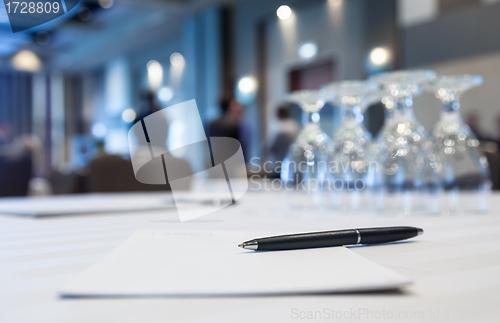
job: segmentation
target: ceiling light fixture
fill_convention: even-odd
[[[126,123],[130,123],[134,121],[136,117],[136,114],[134,110],[129,108],[129,109],[124,110],[122,114],[122,118]]]
[[[173,67],[174,66],[182,66],[186,63],[185,62],[183,55],[177,52],[174,52],[170,57],[170,61]]]
[[[301,45],[298,50],[298,54],[300,58],[305,59],[310,59],[314,58],[317,54],[318,50],[317,45],[313,42],[308,42]]]
[[[376,66],[382,66],[388,63],[390,59],[390,53],[388,49],[383,47],[376,47],[370,52],[369,57],[372,64]]]
[[[147,65],[148,79],[150,89],[157,89],[162,85],[163,81],[163,68],[161,64],[155,60],[150,60]]]
[[[166,86],[160,89],[158,93],[158,98],[163,102],[167,102],[169,101],[173,98],[174,94],[173,90],[170,87]]]
[[[103,138],[106,134],[107,133],[107,129],[106,126],[100,123],[96,123],[92,128],[92,133],[95,137],[99,138]]]
[[[292,12],[290,7],[286,5],[283,5],[279,7],[276,12],[278,18],[282,20],[286,20],[290,18],[292,13]]]
[[[11,62],[14,68],[18,70],[30,72],[35,72],[41,69],[42,63],[36,54],[31,51],[27,50],[22,50],[15,54],[12,59]]]
[[[106,9],[108,9],[112,7],[114,3],[114,1],[112,0],[98,0],[99,5],[103,8]]]

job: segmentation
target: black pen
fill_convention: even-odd
[[[423,234],[423,229],[412,227],[381,227],[377,228],[371,228],[355,229],[332,231],[305,233],[285,235],[261,238],[251,240],[244,242],[237,246],[245,249],[256,250],[286,250],[297,249],[316,248],[362,244],[371,244],[384,243],[407,239]]]

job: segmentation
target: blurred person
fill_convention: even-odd
[[[0,124],[0,148],[4,147],[3,148],[10,143],[10,139],[12,130],[10,125],[8,124]]]
[[[37,137],[33,135],[23,135],[15,139],[13,146],[13,150],[14,154],[27,156],[32,159],[33,169],[33,175],[36,177],[40,177],[44,175],[44,155],[43,148],[41,140]]]
[[[2,156],[6,156],[10,158],[26,158],[32,160],[33,170],[33,176],[44,176],[44,155],[43,148],[41,140],[37,137],[33,135],[22,135],[14,139],[10,144],[8,139],[2,144],[2,148],[0,153]]]
[[[100,140],[96,142],[96,147],[97,149],[96,156],[103,156],[108,155],[108,154],[105,149],[105,144],[104,140]]]
[[[495,139],[496,143],[500,145],[500,115],[498,116],[497,117],[496,124],[496,128]]]
[[[24,135],[17,138],[14,142],[14,146],[17,151],[17,154],[25,156],[31,159],[32,169],[32,176],[28,184],[28,195],[33,196],[43,196],[52,194],[52,189],[50,184],[46,177],[45,170],[43,146],[41,140],[37,137],[33,135]]]
[[[276,112],[276,116],[278,120],[277,132],[270,148],[270,152],[272,157],[275,162],[282,162],[286,155],[290,146],[298,136],[300,128],[299,124],[291,117],[289,107],[285,105],[280,105]]]
[[[140,111],[137,115],[135,121],[141,120],[149,115],[154,113],[160,110],[160,108],[156,101],[156,97],[154,92],[150,91],[149,91],[142,93],[140,100]]]
[[[35,195],[45,195],[49,193],[48,184],[40,177],[43,173],[43,152],[40,140],[34,136],[28,135],[24,135],[17,138],[10,144],[5,144],[0,153],[0,189],[0,196],[25,196],[29,193],[33,194],[35,188]],[[39,185],[42,181],[44,185]]]
[[[235,98],[232,94],[224,93],[221,97],[219,103],[222,113],[220,117],[209,124],[209,137],[227,137],[236,139],[240,142],[246,163],[248,161],[251,133],[250,127],[244,119],[244,111],[242,106]]]
[[[155,137],[153,141],[150,137],[148,145],[140,144],[139,138],[144,138],[144,131],[142,127],[134,127],[132,133],[139,144],[130,152],[135,165],[142,165],[134,175],[131,161],[129,159],[126,165],[122,156],[101,154],[91,163],[91,188],[96,191],[129,191],[138,190],[142,191],[161,190],[171,190],[170,184],[168,178],[166,178],[166,187],[163,185],[151,185],[140,182],[136,179],[149,179],[158,176],[158,157],[154,159],[157,162],[152,162],[152,149],[154,152],[156,144],[158,151],[164,151],[166,147],[169,130],[169,122],[163,113],[159,113],[148,119],[148,127],[153,127]],[[142,113],[138,115],[133,125],[139,121],[161,110],[157,104],[153,92],[146,92],[141,98],[141,107]],[[165,164],[168,164],[170,170],[174,169],[176,174],[187,174],[186,177],[192,174],[190,165],[187,161],[172,156],[167,150],[162,155]],[[103,175],[113,179],[112,182],[102,180]],[[117,178],[127,171],[125,178]],[[120,172],[116,172],[115,167],[120,168]],[[164,174],[162,169],[162,176],[168,176],[168,174]],[[189,189],[189,187],[180,187],[183,189]]]
[[[265,172],[272,170],[273,174],[263,174],[266,176],[279,178],[280,174],[275,172],[280,169],[281,163],[285,158],[290,147],[298,136],[300,129],[299,124],[291,116],[290,107],[284,104],[279,106],[276,111],[277,125],[269,150],[270,160],[274,166],[270,167],[266,167]]]
[[[478,112],[472,112],[468,114],[467,114],[465,118],[465,122],[470,128],[472,132],[479,141],[491,140],[488,138],[481,132],[480,127],[480,116],[476,113]]]

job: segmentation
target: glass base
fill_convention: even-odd
[[[445,192],[444,196],[443,207],[441,213],[444,215],[461,215],[485,213],[488,209],[491,193],[489,189],[485,188],[485,189],[474,191],[460,191],[459,189],[449,190]]]

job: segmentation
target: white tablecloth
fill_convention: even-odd
[[[397,321],[500,322],[500,195],[493,195],[488,213],[451,216],[412,215],[408,216],[355,214],[344,214],[283,208],[283,194],[274,192],[248,192],[239,204],[228,207],[221,211],[189,222],[180,223],[174,211],[150,211],[127,213],[80,215],[39,219],[0,215],[0,323],[37,322],[274,322],[322,320],[327,321]],[[424,228],[425,234],[407,242],[374,246],[351,247],[353,251],[414,280],[414,284],[400,291],[357,294],[272,297],[102,299],[59,299],[58,289],[107,255],[139,228],[238,230],[277,230],[284,233],[303,231],[393,225],[410,225]],[[86,203],[84,195],[80,203]]]

